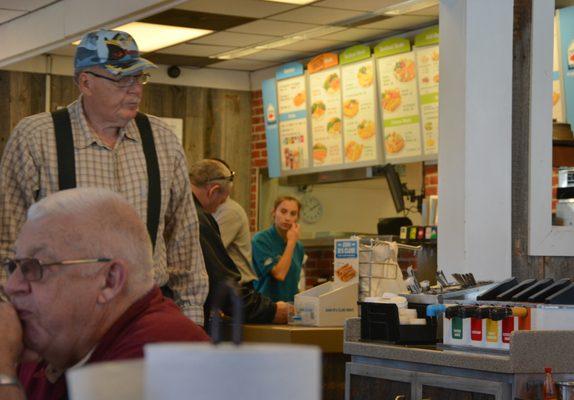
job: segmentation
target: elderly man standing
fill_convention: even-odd
[[[147,226],[154,250],[154,279],[165,293],[174,300],[187,316],[199,324],[203,323],[203,306],[208,290],[207,276],[199,244],[198,222],[190,188],[185,154],[176,137],[162,121],[155,117],[138,113],[143,87],[150,76],[143,71],[156,65],[140,57],[137,45],[131,36],[123,31],[100,30],[86,34],[77,49],[75,60],[75,81],[81,92],[80,97],[66,108],[50,113],[42,113],[23,119],[15,128],[7,144],[0,167],[0,259],[12,256],[15,237],[24,222],[26,209],[36,201],[56,191],[76,187],[103,187],[122,194],[134,207]],[[0,284],[5,278],[0,273]]]
[[[190,169],[190,176],[193,194],[198,212],[200,227],[200,241],[210,281],[210,292],[206,306],[206,313],[208,313],[211,299],[214,291],[219,283],[230,279],[238,283],[241,279],[241,274],[237,266],[228,254],[222,241],[218,225],[212,215],[229,196],[232,183],[235,174],[221,160],[211,159],[206,159],[193,164]],[[270,299],[256,292],[251,281],[240,284],[245,322],[254,323],[286,323],[290,304],[283,302],[274,302]],[[222,310],[228,314],[228,309]]]
[[[118,194],[105,189],[80,188],[58,192],[34,204],[28,212],[28,217],[16,241],[16,257],[5,262],[9,277],[5,287],[10,303],[0,303],[0,398],[20,398],[15,371],[23,353],[35,353],[43,361],[20,364],[19,377],[29,399],[57,400],[66,396],[65,370],[88,363],[142,357],[144,344],[154,342],[209,340],[205,332],[182,314],[172,301],[165,298],[153,281],[153,264],[151,243],[146,228],[134,208]],[[11,381],[15,387],[7,387]]]

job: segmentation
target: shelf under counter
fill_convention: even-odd
[[[345,365],[351,358],[343,353],[343,345],[344,327],[320,327],[289,325],[263,324],[243,324],[243,336],[245,342],[280,343],[286,344],[311,345],[320,347],[322,352],[322,400],[343,400],[345,387]]]

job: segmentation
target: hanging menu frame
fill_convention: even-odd
[[[438,85],[432,94],[437,100],[431,105],[432,124],[422,114],[429,111],[424,91],[421,87],[420,53],[434,49],[438,52],[438,27],[433,27],[418,35],[413,46],[404,38],[394,37],[378,44],[386,44],[372,54],[369,46],[357,45],[345,50],[339,54],[339,64],[335,53],[325,53],[314,58],[306,71],[301,63],[293,63],[282,66],[277,72],[274,85],[277,102],[277,119],[276,130],[267,133],[277,135],[276,149],[268,153],[270,157],[278,157],[280,176],[296,175],[373,166],[389,163],[396,164],[436,160],[438,155]],[[400,92],[402,104],[391,107],[383,105],[383,94],[390,89]],[[400,76],[404,71],[397,71],[398,64],[414,62],[415,81]],[[328,81],[332,75],[337,75],[339,80],[337,90]],[[394,142],[386,143],[386,137],[393,133]],[[274,128],[268,122],[266,117],[266,128]],[[434,132],[426,129],[432,125]]]
[[[276,87],[278,110],[277,108],[278,122],[280,168],[283,175],[298,173],[309,169],[310,162],[309,157],[309,139],[307,109],[307,100],[308,96],[307,83],[302,64],[295,63],[286,65],[277,74]]]

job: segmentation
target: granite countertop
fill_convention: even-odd
[[[346,320],[343,353],[351,355],[419,363],[500,373],[539,373],[549,366],[557,373],[574,373],[574,331],[519,331],[512,334],[510,353],[493,353],[474,351],[443,349],[432,346],[395,345],[372,341],[360,341],[360,317]]]

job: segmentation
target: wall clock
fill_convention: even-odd
[[[313,196],[309,195],[304,195],[301,200],[301,216],[304,222],[312,224],[318,222],[321,218],[323,214],[323,206],[319,199]]]

